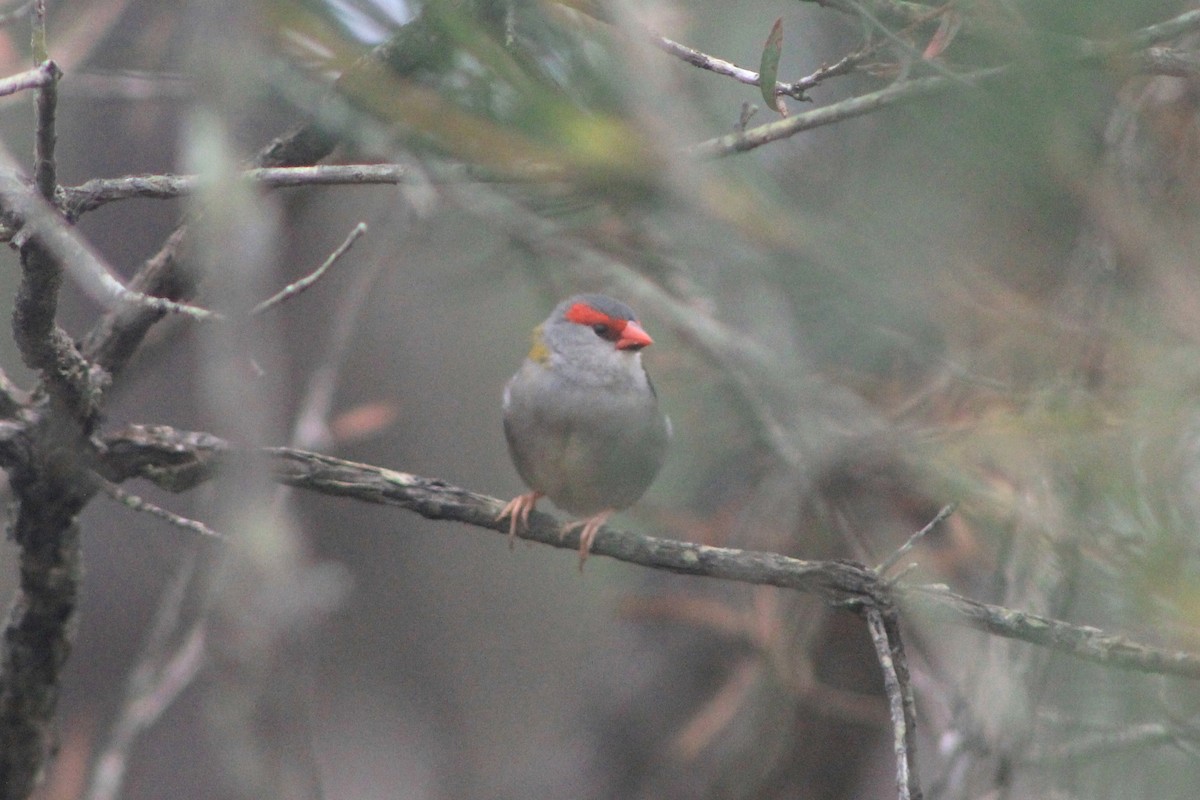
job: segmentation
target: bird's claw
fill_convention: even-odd
[[[542,495],[538,492],[530,492],[525,494],[519,495],[507,503],[501,510],[495,519],[500,521],[506,518],[510,519],[508,542],[510,550],[514,547],[517,533],[520,528],[528,529],[529,515]]]
[[[589,518],[568,523],[560,530],[560,539],[565,537],[572,530],[582,527],[580,534],[578,567],[581,573],[586,560],[591,550],[592,544],[600,528],[604,526],[608,519],[614,513],[614,510],[607,510]]]

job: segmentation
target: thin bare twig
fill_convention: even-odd
[[[52,202],[57,185],[57,170],[55,158],[56,132],[57,83],[61,72],[48,55],[46,40],[44,0],[36,0],[33,7],[32,51],[37,62],[48,65],[50,79],[38,89],[36,97],[36,112],[34,182],[43,197]]]
[[[725,76],[747,85],[756,86],[760,85],[760,75],[756,71],[741,67],[728,61],[712,56],[656,33],[649,33],[649,40],[653,45],[664,52],[699,68]],[[777,83],[777,91],[783,91],[784,84]]]
[[[45,20],[46,13],[44,0],[33,0],[29,7],[31,18],[31,50],[35,61],[45,61],[48,57]]]
[[[746,85],[759,86],[761,82],[759,73],[697,50],[653,32],[649,38],[653,45],[664,52],[699,68],[728,77]],[[833,64],[823,66],[809,75],[791,82],[776,82],[776,93],[806,102],[810,101],[806,93],[825,80],[850,73],[866,56],[866,51],[849,54]]]
[[[951,78],[939,75],[904,81],[874,92],[842,101],[789,118],[778,120],[740,132],[700,142],[685,149],[685,154],[700,159],[720,157],[750,150],[791,136],[803,131],[871,113],[899,102],[934,95],[963,85],[974,87],[1012,74],[1017,66],[1010,64],[955,75]],[[1200,11],[1190,11],[1162,23],[1152,25],[1111,41],[1096,41],[1070,37],[1057,37],[1056,58],[1067,64],[1090,65],[1121,57],[1130,57],[1137,66],[1141,50],[1200,28]],[[1153,64],[1153,59],[1146,57],[1141,60]]]
[[[61,206],[69,219],[76,220],[83,214],[108,203],[130,199],[171,199],[194,193],[201,182],[198,175],[132,175],[120,178],[92,179],[77,187],[67,187],[62,190]],[[412,171],[406,167],[394,164],[370,165],[326,165],[299,167],[251,169],[242,174],[245,179],[267,188],[283,188],[320,185],[339,185],[343,184],[366,185],[374,184],[393,185],[415,180]]]
[[[955,502],[943,507],[930,522],[914,534],[899,548],[876,567],[876,572],[883,576],[914,548],[918,542],[944,522],[954,511],[957,506]]]
[[[107,496],[124,506],[134,511],[146,513],[159,518],[176,527],[208,537],[224,541],[225,535],[209,527],[203,523],[177,514],[162,508],[136,495],[126,491],[116,484],[97,476],[102,490]]]
[[[350,351],[370,294],[384,268],[384,259],[374,258],[365,269],[356,271],[355,278],[335,302],[332,316],[334,327],[328,338],[326,353],[309,378],[304,394],[298,406],[294,427],[289,441],[292,446],[304,449],[321,449],[332,440],[329,421],[340,372]]]
[[[251,314],[259,314],[300,294],[316,283],[353,245],[367,230],[367,225],[363,222],[359,222],[338,248],[335,249],[319,267],[307,276],[289,285],[273,296],[252,308]]]
[[[141,659],[129,681],[125,703],[121,714],[96,762],[85,800],[111,800],[119,795],[133,745],[139,735],[152,726],[192,682],[204,664],[206,631],[203,622],[197,622],[173,654],[160,664],[165,643],[152,633]],[[172,588],[160,608],[158,618],[176,620],[183,593]]]
[[[915,710],[905,657],[894,607],[867,607],[866,616],[869,630],[883,674],[885,691],[889,702],[889,711],[893,728],[893,750],[896,761],[896,786],[899,800],[920,800],[922,793],[916,770]]]
[[[23,90],[34,89],[41,89],[54,82],[60,74],[57,65],[52,61],[46,61],[31,69],[8,78],[0,79],[0,96],[7,96]]]
[[[56,136],[57,82],[60,72],[50,61],[52,78],[38,89],[36,97],[36,117],[34,175],[34,181],[40,193],[48,200],[53,201],[57,183],[57,170],[55,158]]]
[[[1195,745],[1200,742],[1200,726],[1195,721],[1188,723],[1142,723],[1118,729],[1097,732],[1059,743],[1047,749],[1036,751],[1021,759],[1020,765],[1045,766],[1060,765],[1065,762],[1081,762],[1106,758],[1114,753],[1127,753],[1134,749],[1170,745],[1178,747],[1185,743]]]
[[[833,64],[824,65],[808,75],[790,83],[783,84],[779,91],[798,100],[808,100],[807,92],[830,78],[837,77],[851,73],[874,51],[874,47],[866,47],[862,49],[848,54]]]
[[[995,67],[962,74],[956,82],[940,76],[932,76],[900,82],[880,90],[841,101],[788,118],[778,120],[740,132],[710,139],[685,148],[685,155],[699,159],[716,158],[750,150],[794,135],[801,132],[871,113],[900,102],[930,96],[961,87],[963,81],[974,84],[998,78],[1010,73],[1011,67]]]

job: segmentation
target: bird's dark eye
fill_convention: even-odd
[[[599,336],[604,339],[612,341],[619,337],[610,325],[603,323],[597,323],[592,326],[593,331]]]

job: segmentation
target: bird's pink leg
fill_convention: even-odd
[[[518,496],[507,503],[496,517],[497,521],[502,520],[506,517],[510,517],[509,536],[509,548],[513,548],[518,528],[528,528],[528,519],[531,512],[535,507],[538,500],[544,495],[539,492],[533,491]]]
[[[610,508],[584,520],[578,520],[568,523],[561,529],[560,536],[564,536],[571,531],[582,526],[582,530],[580,534],[579,553],[579,569],[582,573],[584,564],[590,552],[593,541],[598,531],[607,521],[616,510]]]

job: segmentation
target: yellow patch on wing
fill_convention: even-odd
[[[539,325],[533,329],[532,336],[532,345],[527,357],[532,361],[541,364],[548,361],[550,355],[549,350],[544,342],[542,327],[543,326]]]

